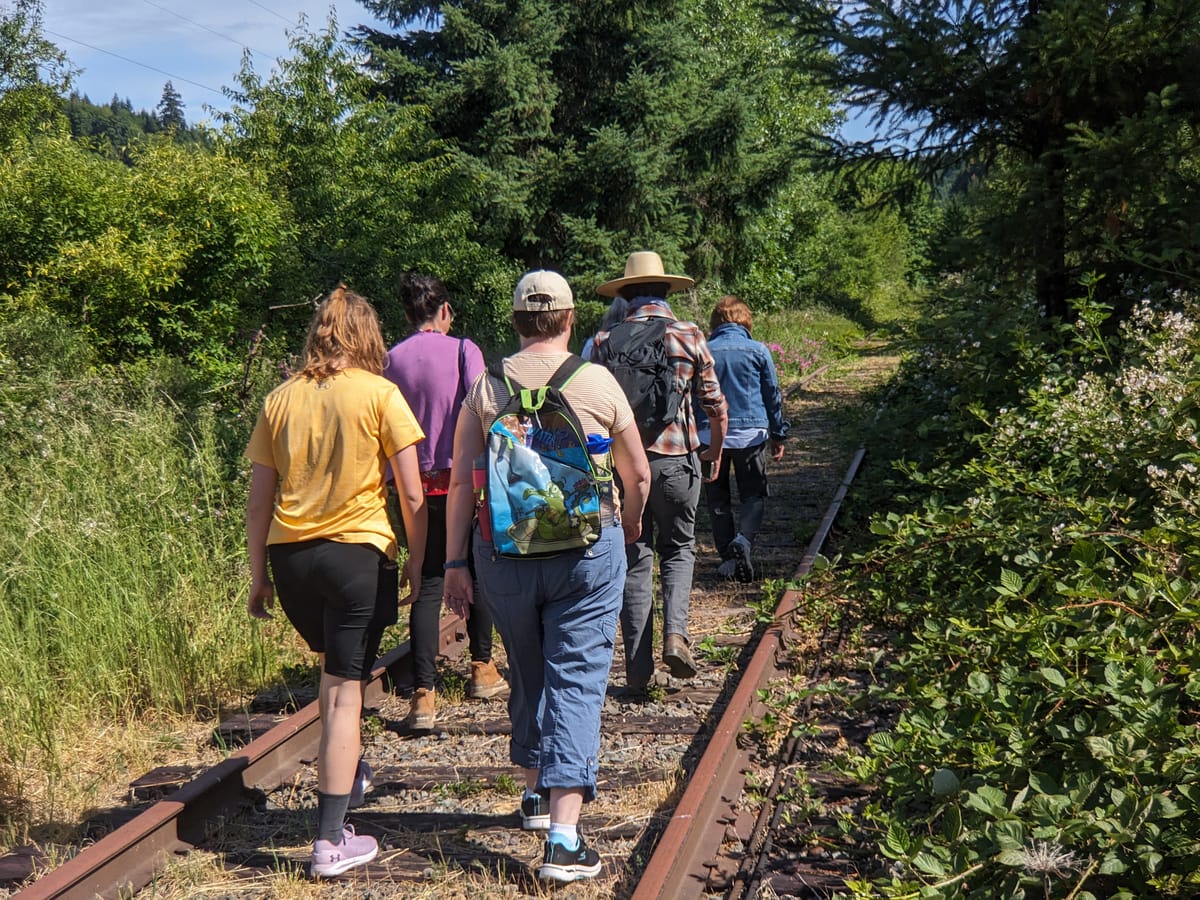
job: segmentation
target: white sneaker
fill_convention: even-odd
[[[723,577],[728,578],[733,578],[735,575],[737,565],[737,561],[733,559],[722,561],[718,567],[718,574]]]

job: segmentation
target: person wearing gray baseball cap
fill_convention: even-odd
[[[473,580],[465,557],[471,544],[479,587],[505,645],[510,673],[510,760],[521,768],[526,787],[520,810],[523,829],[549,829],[537,875],[544,881],[568,882],[596,876],[602,870],[598,854],[580,836],[577,825],[583,804],[595,798],[602,708],[611,666],[626,569],[625,545],[638,538],[651,474],[629,403],[609,371],[581,360],[567,349],[575,314],[573,294],[564,276],[551,270],[535,270],[523,275],[513,293],[513,324],[520,338],[520,351],[502,360],[500,368],[484,372],[469,389],[457,423],[449,494],[445,586],[447,607],[465,617],[470,613]],[[485,454],[488,430],[521,386],[536,394],[536,388],[555,382],[560,369],[574,372],[559,388],[585,434],[593,466],[616,469],[620,490],[608,479],[598,507],[599,534],[592,543],[548,556],[503,555],[496,547],[503,535],[492,535],[486,506],[475,519],[474,461]],[[557,430],[547,442],[557,446]]]

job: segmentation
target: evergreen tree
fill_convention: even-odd
[[[1092,270],[1109,273],[1115,299],[1128,293],[1127,276],[1145,279],[1151,268],[1167,271],[1166,283],[1183,281],[1200,257],[1200,222],[1195,211],[1200,179],[1195,174],[1200,106],[1200,7],[1191,0],[959,0],[951,3],[915,3],[904,0],[864,0],[851,4],[813,0],[777,0],[775,4],[806,39],[814,39],[831,52],[815,59],[817,78],[872,112],[881,139],[841,149],[844,158],[875,160],[905,156],[931,175],[966,166],[1003,167],[1010,186],[975,251],[1010,271],[1031,273],[1041,308],[1049,316],[1065,316],[1081,275]]]
[[[777,54],[786,48],[746,0],[667,0],[650,5],[630,0],[581,0],[571,3],[548,0],[460,0],[426,3],[403,0],[363,0],[364,5],[394,30],[359,27],[355,32],[383,79],[386,96],[400,104],[422,104],[432,110],[434,128],[469,159],[482,184],[477,212],[486,240],[525,265],[554,265],[585,281],[610,277],[631,249],[655,248],[669,265],[701,276],[734,278],[746,263],[743,241],[746,220],[770,202],[795,165],[798,130],[768,127],[787,106],[822,107],[819,94],[770,93],[787,83],[768,73],[772,58],[741,53],[734,36],[744,30]]]
[[[164,85],[160,101],[156,108],[157,122],[164,131],[181,131],[187,128],[183,112],[184,106],[181,95],[174,88],[172,82],[168,80]]]

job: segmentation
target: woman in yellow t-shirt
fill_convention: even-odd
[[[419,588],[427,524],[416,447],[425,436],[397,387],[381,376],[386,352],[376,312],[366,299],[339,286],[320,304],[311,323],[304,348],[305,368],[267,395],[245,453],[253,465],[245,524],[253,579],[247,608],[254,618],[269,618],[277,588],[281,610],[322,662],[319,700],[323,729],[318,754],[318,825],[311,866],[313,876],[333,876],[373,859],[379,849],[375,838],[357,835],[344,821],[353,793],[369,780],[369,768],[359,763],[362,687],[370,672],[385,627],[397,621],[399,587],[407,585],[413,598]],[[396,568],[397,545],[385,508],[384,470],[391,463],[408,541],[408,561],[402,574]]]

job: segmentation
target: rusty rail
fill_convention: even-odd
[[[150,808],[14,895],[23,900],[90,900],[127,895],[144,887],[171,856],[193,849],[207,837],[215,821],[248,802],[252,791],[273,789],[293,775],[304,759],[314,758],[323,731],[316,700]],[[410,645],[407,640],[379,660],[366,687],[365,703],[377,702],[391,686],[401,680],[410,660]],[[441,620],[440,645],[443,650],[464,640],[464,622],[449,614]]]
[[[635,889],[632,900],[642,900],[699,897],[712,888],[711,875],[720,864],[716,860],[728,824],[737,819],[736,806],[743,789],[750,753],[738,747],[738,735],[744,722],[764,712],[756,692],[777,673],[776,655],[782,646],[786,621],[798,602],[799,593],[791,589],[782,596],[772,622],[763,635],[691,778]],[[865,449],[858,449],[795,574],[798,579],[809,572],[826,539],[865,454]]]

